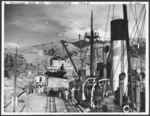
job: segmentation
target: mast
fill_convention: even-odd
[[[81,44],[81,40],[80,42],[81,38],[80,39],[81,35],[79,34],[80,47],[80,57],[81,65],[81,69],[83,69],[83,61],[84,59],[82,57],[82,51]]]
[[[90,34],[86,33],[85,37],[89,39],[90,41],[90,76],[93,77],[94,76],[95,66],[95,59],[94,46],[93,48],[94,43],[94,39],[97,39],[95,38],[100,37],[96,35],[96,32],[94,36],[93,23],[93,11],[91,11],[91,30]]]
[[[93,67],[94,63],[94,50],[93,46],[94,42],[93,35],[94,37],[93,24],[93,11],[91,11],[91,34],[90,47],[90,51],[91,49],[90,53],[91,51],[90,58],[90,76],[94,76],[94,75],[93,72],[94,74],[93,68],[94,70],[94,65]]]
[[[14,87],[13,91],[14,89],[13,96],[13,112],[16,112],[16,77],[17,63],[17,46],[16,48],[16,52],[14,58],[14,84],[13,89]]]
[[[128,67],[128,75],[129,73],[128,77],[130,80],[130,89],[128,90],[131,90],[131,96],[132,108],[134,104],[134,99],[133,86],[132,72],[131,63],[131,59],[130,61],[131,57],[130,48],[129,38],[128,29],[128,25],[124,27],[127,27],[125,29],[126,33],[125,37],[126,35],[126,41],[127,49],[127,53]],[[124,19],[127,23],[128,22],[127,17],[127,9],[125,4],[123,4],[123,11]]]

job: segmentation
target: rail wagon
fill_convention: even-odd
[[[69,80],[67,79],[65,79],[57,77],[48,77],[47,80],[47,86],[45,87],[45,91],[47,95],[56,96],[58,96],[60,88],[62,90],[68,89],[69,87]]]

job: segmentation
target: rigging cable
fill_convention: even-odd
[[[106,38],[106,34],[108,25],[109,16],[110,12],[110,4],[109,6],[107,18],[106,27],[105,29],[105,33],[104,42]]]
[[[98,42],[99,42],[97,38],[96,41],[96,42],[94,46],[95,48],[98,59],[100,58],[100,56],[98,50]]]
[[[138,20],[137,24],[139,24],[142,17],[142,15],[144,11],[144,7],[143,6],[138,17],[139,20]],[[132,35],[136,26],[136,22],[135,24],[129,37],[130,39]],[[134,42],[133,40],[131,44]]]
[[[138,49],[139,49],[139,39],[141,35],[141,38],[142,38],[142,34],[141,33],[138,35]],[[140,30],[138,30],[138,26],[137,26],[137,29],[136,29],[137,31],[135,32],[134,39],[134,40],[137,32],[137,31],[141,32],[142,30],[141,31]],[[138,63],[138,60],[136,61],[136,68],[137,68],[137,63]],[[136,22],[136,25],[138,25],[137,22],[138,19],[137,20],[135,19]],[[134,61],[133,61],[132,65],[134,64]],[[141,15],[140,19],[141,19],[142,15]],[[133,13],[133,10],[132,10],[132,13]],[[143,18],[143,21],[144,21],[144,18]],[[137,54],[139,54],[138,51]],[[133,15],[135,16],[134,14]],[[143,28],[143,25],[142,25]],[[144,6],[143,7],[144,8]],[[144,11],[144,10],[143,10]],[[134,18],[135,18],[135,17]],[[143,24],[143,23],[142,23]]]
[[[113,3],[113,10],[112,14],[113,12],[112,16],[112,20],[114,20],[114,15],[115,5]]]
[[[135,17],[136,13],[135,15],[131,6],[131,9],[134,19],[136,23],[137,29],[137,34],[139,32],[139,28],[137,23],[136,16]]]
[[[137,32],[136,30],[138,38],[137,44],[138,42],[138,50],[139,48],[139,40],[140,36],[139,38],[140,30],[138,28],[138,24],[137,27]],[[134,17],[136,24],[137,22],[137,15],[136,8],[136,4],[134,8],[135,8],[135,17]]]
[[[145,10],[144,16],[143,25],[142,23],[143,27],[141,35],[142,37],[143,35],[145,23],[146,12]]]
[[[86,47],[85,53],[83,57],[84,60],[86,60],[87,51],[89,50],[89,41],[88,44]],[[85,41],[85,36],[84,39]]]
[[[144,37],[143,36],[144,29],[145,23],[145,19],[146,11],[143,18],[143,20],[141,28],[141,37]],[[140,46],[139,46],[138,50],[139,48],[138,53],[140,57],[140,61],[141,71],[142,69],[142,50],[140,50]],[[141,43],[140,40],[139,42]],[[141,38],[141,39],[142,39],[143,38]]]
[[[89,44],[87,48],[86,48],[84,56],[80,59],[81,61],[81,63],[82,61],[84,66],[84,64],[87,52],[89,46]],[[89,34],[88,33],[88,27],[85,31],[85,33]],[[83,37],[84,39],[84,46],[86,46],[85,43],[85,36]],[[90,21],[89,19],[88,26],[89,28],[90,25]],[[81,49],[81,45],[80,43],[80,47]],[[81,34],[80,37],[82,36]],[[82,52],[82,51],[81,50],[81,52]]]
[[[142,40],[143,32],[144,26],[143,28],[144,24],[143,24],[145,19],[145,15],[144,13],[143,20],[143,21],[141,25],[142,25],[141,28],[141,30],[139,30],[140,34],[139,32],[138,42],[140,45],[140,35]],[[145,5],[144,4],[144,6],[145,6]],[[138,47],[139,49],[139,46]]]
[[[142,18],[142,15],[144,11],[144,6],[142,7],[137,20],[137,25],[139,25]],[[135,24],[132,31],[130,35],[130,39],[132,35],[136,26],[136,22]],[[133,44],[133,43],[135,40],[136,31],[134,37],[134,38],[131,44]],[[135,58],[134,60],[133,58],[132,66],[133,66]],[[138,21],[138,19],[139,19],[139,20]],[[126,61],[126,63],[127,63],[127,62]]]
[[[133,68],[134,61],[133,59],[132,66]],[[127,64],[127,60],[126,62],[125,66]],[[144,15],[145,17],[146,12]],[[134,39],[135,39],[135,38],[134,37]],[[135,62],[136,62],[136,61],[135,60]],[[137,60],[137,62],[138,62],[138,61]]]
[[[107,28],[108,28],[109,13],[110,14],[110,4],[109,4],[109,8],[108,8],[107,22],[106,21],[105,36],[104,36],[104,41],[105,41],[106,37]],[[104,49],[104,42],[103,42],[103,49]],[[102,51],[103,55],[104,56],[104,51]],[[104,57],[103,57],[103,61],[104,61]],[[114,11],[114,10],[113,10]],[[114,13],[114,12],[113,13]],[[114,14],[113,15],[114,15]]]
[[[112,50],[111,48],[110,51],[108,55],[107,62],[108,62],[111,56]],[[115,5],[113,5],[113,9],[112,12],[113,10],[112,16],[112,20],[114,20],[114,13]],[[117,41],[114,46],[117,45],[118,41]]]
[[[96,53],[99,60],[100,57],[98,56],[100,56],[98,52],[98,43],[99,45],[98,40],[97,38],[93,43],[94,47],[93,45],[94,49],[95,57],[96,60]],[[94,18],[93,20],[93,28],[97,26],[94,24]],[[97,36],[97,33],[96,35],[97,32],[95,32],[95,36]],[[100,38],[99,36],[98,38]],[[95,30],[96,30],[96,29],[95,28]],[[96,45],[97,45],[97,46],[96,47]]]
[[[85,36],[84,39],[84,47],[86,47],[85,53],[83,57],[82,58],[83,66],[86,58],[87,51],[89,46],[89,42],[87,46],[85,44]],[[83,51],[82,50],[82,52],[83,52]]]
[[[116,70],[115,68],[115,72],[113,76],[111,77],[113,78],[116,72],[119,65],[121,61],[121,57],[120,60],[118,64]],[[142,8],[138,17],[141,21],[141,15],[143,10],[142,9],[144,8]],[[135,23],[133,30],[135,29],[136,25]],[[131,36],[133,32],[132,30],[132,32],[129,38],[131,38]],[[127,60],[124,66],[125,67],[127,63]],[[123,47],[125,47],[124,50],[126,49],[126,46]],[[112,51],[111,49],[110,53],[110,55]],[[133,40],[134,42],[135,37]],[[117,43],[117,42],[116,41],[116,43]],[[123,55],[123,54],[122,53],[122,55]]]
[[[130,20],[131,16],[131,11],[130,13],[131,9],[129,6],[129,13],[127,14],[129,14],[128,18],[129,16],[128,20]]]
[[[120,59],[116,69],[115,70],[115,71],[112,77],[113,78],[117,70],[117,68],[118,68],[121,61],[121,58],[123,57],[120,57]],[[124,66],[126,66],[127,62],[127,60],[125,64]],[[126,46],[123,47],[125,47],[124,50],[126,49]],[[124,54],[120,55],[122,56]],[[138,16],[138,18],[139,18],[139,17]],[[135,38],[134,37],[134,39],[135,39]]]

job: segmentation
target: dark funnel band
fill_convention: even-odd
[[[124,28],[127,28],[128,23],[127,25],[128,22],[126,20],[122,19],[119,19],[111,21],[111,41],[120,40],[126,40],[126,38],[127,32],[123,31],[127,29]]]

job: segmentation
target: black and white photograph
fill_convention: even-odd
[[[72,2],[70,1],[2,1],[1,8],[2,25],[1,30],[2,34],[1,45],[2,46],[1,59],[2,66],[1,71],[1,113],[4,115],[58,115],[62,114],[65,115],[79,114],[84,115],[92,114],[90,115],[125,115],[123,114],[132,115],[142,115],[149,114],[149,35],[148,31],[149,27],[149,3],[144,1],[132,2],[133,1],[125,2],[106,2],[95,2],[89,1],[85,2],[77,1]]]

